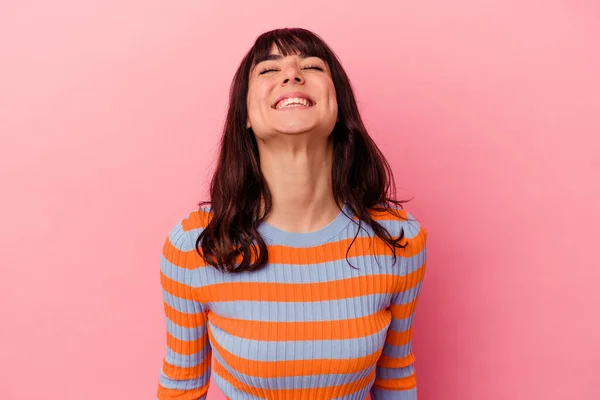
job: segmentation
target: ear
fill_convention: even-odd
[[[246,127],[248,130],[251,126],[249,119],[247,119],[246,122]]]

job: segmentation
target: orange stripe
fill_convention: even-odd
[[[415,298],[412,302],[404,304],[399,305],[393,304],[390,305],[390,310],[392,313],[394,319],[400,319],[407,318],[412,315],[415,309],[418,298]]]
[[[171,321],[177,325],[186,328],[196,328],[204,324],[207,318],[206,313],[187,314],[179,312],[179,311],[171,307],[166,303],[164,303],[164,308],[166,317]]]
[[[408,330],[403,332],[399,332],[388,330],[386,339],[385,343],[397,346],[407,345],[412,337],[412,329],[408,329]]]
[[[189,213],[189,214],[181,223],[184,231],[189,231],[194,229],[203,228],[207,226],[213,214],[212,211],[196,210]]]
[[[167,362],[163,358],[163,374],[169,377],[177,377],[182,380],[193,379],[198,377],[202,375],[211,365],[211,353],[198,365],[193,367],[181,367],[172,365]]]
[[[303,248],[297,248],[279,245],[268,246],[269,254],[269,262],[274,263],[299,264],[308,264],[321,263],[336,260],[344,260],[348,250],[348,258],[362,256],[387,255],[391,256],[393,254],[385,242],[378,237],[358,237],[350,247],[354,237],[333,242],[329,242],[318,246]],[[413,244],[403,249],[399,248],[395,251],[398,257],[410,257],[419,253],[422,249],[421,245],[418,246]],[[403,245],[409,241],[405,238],[399,243]],[[240,254],[237,258],[241,261],[242,257]]]
[[[392,314],[394,319],[398,319],[407,318],[412,315],[416,307],[419,297],[415,297],[411,302],[403,304],[391,304],[389,308]],[[426,263],[423,263],[418,269],[402,278],[410,284],[404,290],[409,290],[415,287],[423,281],[426,268]]]
[[[164,388],[163,386],[159,385],[158,393],[157,394],[159,399],[187,400],[196,400],[206,394],[208,390],[209,382],[197,389],[180,390],[170,389]]]
[[[414,354],[410,352],[407,356],[399,358],[390,357],[382,354],[377,364],[381,367],[388,368],[401,368],[406,367],[414,363],[415,359]]]
[[[332,300],[393,292],[400,284],[403,277],[396,275],[368,275],[324,282],[302,283],[245,282],[226,282],[208,285],[203,290],[209,290],[212,301],[241,301],[245,300],[289,302],[308,302]]]
[[[303,400],[310,396],[310,398],[330,398],[334,393],[336,397],[341,396],[345,396],[358,391],[370,384],[374,377],[376,371],[374,370],[368,375],[353,383],[340,385],[317,388],[281,389],[269,389],[257,388],[241,382],[231,374],[215,359],[214,372],[228,382],[237,389],[246,393],[270,399],[281,398],[292,400]]]
[[[206,331],[198,340],[186,341],[181,340],[175,337],[168,332],[167,333],[167,343],[168,347],[176,353],[182,355],[188,355],[195,354],[202,350],[208,338]]]
[[[160,270],[160,276],[161,284],[165,291],[170,294],[181,299],[190,300],[195,300],[192,294],[194,288],[186,284],[181,283],[174,280],[168,277]]]
[[[378,389],[383,390],[408,390],[412,389],[416,387],[416,375],[414,371],[412,374],[406,377],[391,379],[376,379],[373,386]]]
[[[270,341],[299,341],[349,339],[365,337],[375,334],[385,328],[391,320],[391,314],[384,309],[374,314],[356,318],[339,320],[288,322],[277,322],[235,319],[223,317],[214,313],[210,313],[210,322],[226,332],[236,332],[235,336],[251,340]]]
[[[203,267],[207,265],[202,258],[195,249],[187,251],[183,251],[174,246],[174,245],[168,237],[164,244],[162,252],[164,256],[167,260],[173,264],[186,269],[192,269],[200,267]]]
[[[348,258],[366,255],[392,255],[392,252],[382,239],[375,237],[359,237],[352,243],[354,237],[307,248],[297,248],[279,245],[267,246],[270,263],[300,264],[321,263],[334,260],[342,260],[346,258],[346,252],[349,248]],[[184,251],[177,248],[167,238],[163,250],[163,254],[168,261],[182,268],[190,269],[208,266],[195,249]],[[409,243],[404,249],[400,248],[395,249],[397,257],[411,257],[422,251],[425,242],[423,235],[419,234],[410,239],[405,238],[399,242],[403,245]],[[243,253],[234,258],[234,263],[242,263]],[[250,261],[255,263],[257,255],[249,254]]]
[[[213,350],[221,356],[225,362],[237,371],[246,375],[265,378],[270,378],[300,375],[312,375],[329,374],[333,371],[340,374],[349,374],[361,371],[377,362],[383,349],[381,349],[367,356],[351,359],[319,359],[297,360],[273,361],[261,361],[249,360],[238,356],[224,349],[214,338],[209,325],[209,333]]]

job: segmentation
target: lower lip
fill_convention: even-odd
[[[298,106],[290,106],[284,107],[280,109],[275,108],[275,110],[280,111],[292,110],[297,109],[308,109],[312,107],[313,106],[296,105]]]

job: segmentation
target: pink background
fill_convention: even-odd
[[[0,177],[2,181],[0,312],[0,392],[2,399],[154,399],[165,342],[158,260],[168,230],[203,198],[222,126],[230,81],[239,62],[258,34],[277,27],[303,26],[321,35],[339,55],[352,80],[366,125],[394,168],[400,197],[416,197],[406,206],[429,230],[428,269],[413,330],[420,400],[599,399],[600,331],[600,264],[597,257],[600,215],[600,7],[598,1],[471,1],[303,2],[114,1],[5,1],[0,2]],[[209,400],[224,398],[212,382]]]

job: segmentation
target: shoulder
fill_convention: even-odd
[[[196,240],[201,232],[208,224],[212,215],[209,207],[204,207],[190,211],[177,220],[175,224],[171,226],[164,243],[163,250],[163,255],[182,255],[193,251],[196,247]]]
[[[186,213],[173,224],[167,234],[162,249],[162,255],[161,262],[163,274],[176,270],[181,274],[188,276],[187,272],[206,265],[199,255],[196,249],[196,240],[210,219],[210,209],[206,208],[200,208]]]
[[[180,225],[182,230],[189,232],[200,229],[204,229],[208,224],[212,218],[212,214],[210,206],[204,206],[192,211],[187,214],[179,221],[178,225]],[[177,225],[174,227],[177,228]]]
[[[389,208],[389,210],[381,211],[371,209],[369,212],[373,219],[388,229],[388,230],[392,236],[399,236],[402,230],[405,238],[410,242],[423,242],[420,244],[424,245],[428,232],[419,219],[415,214],[403,208],[402,208],[393,204]]]
[[[196,232],[198,233],[206,227],[212,217],[212,213],[209,206],[205,206],[191,211],[181,217],[171,228],[169,235],[171,237],[176,236],[174,237],[184,236],[193,237]]]

